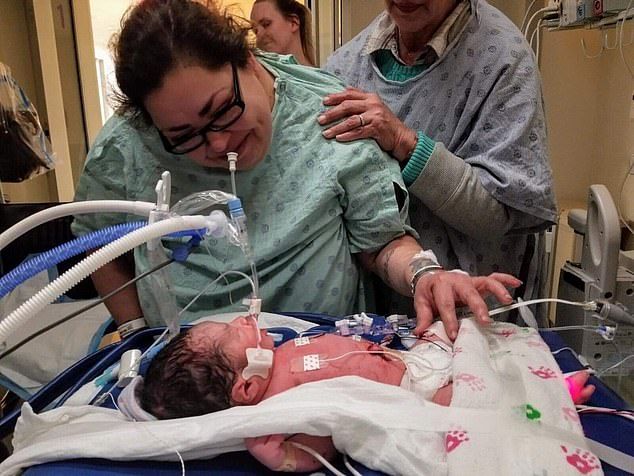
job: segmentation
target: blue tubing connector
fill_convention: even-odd
[[[85,251],[105,245],[129,233],[147,225],[146,220],[115,225],[90,233],[67,242],[26,261],[5,275],[0,280],[0,298],[5,296],[23,282],[43,271]]]

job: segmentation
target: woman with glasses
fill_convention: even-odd
[[[485,305],[479,294],[493,294],[503,302],[510,300],[505,286],[517,286],[519,282],[507,274],[475,279],[459,273],[424,273],[432,269],[438,271],[430,256],[416,254],[422,251],[405,223],[406,197],[398,168],[371,140],[351,145],[326,141],[315,118],[325,94],[339,90],[342,84],[332,76],[291,63],[276,55],[254,54],[246,44],[247,31],[219,11],[188,0],[145,0],[129,11],[115,45],[116,76],[121,93],[119,113],[109,120],[90,150],[76,195],[77,200],[101,199],[154,200],[154,187],[164,169],[172,173],[172,202],[195,192],[212,189],[231,191],[227,152],[238,152],[236,183],[248,220],[248,229],[259,276],[263,311],[313,311],[342,315],[367,308],[359,265],[360,261],[395,289],[411,296],[414,289],[422,327],[432,320],[432,312],[439,311],[451,333],[457,329],[453,301],[466,302],[483,321],[488,319]],[[250,271],[240,250],[224,240],[212,240],[195,249],[185,262],[168,266],[178,307],[183,308],[223,270]],[[118,325],[143,317],[151,325],[160,325],[156,303],[144,279],[109,299],[106,303]],[[206,291],[182,316],[184,321],[215,313],[240,310],[240,302],[252,292],[247,280],[230,277],[221,285]],[[123,257],[101,268],[92,277],[102,296],[150,268],[143,249],[135,250],[134,261]],[[77,216],[73,226],[78,235],[122,221],[125,217],[103,214]]]
[[[291,54],[301,65],[316,66],[315,53],[312,40],[311,17],[310,11],[303,5],[295,0],[255,0],[250,17],[257,40],[257,45],[260,49],[281,54]]]

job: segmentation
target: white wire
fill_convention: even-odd
[[[220,275],[210,283],[191,300],[179,313],[179,317],[184,312],[197,300],[212,286],[216,284],[221,279],[225,278],[227,275],[234,274],[238,275],[247,279],[251,286],[255,297],[255,288],[254,284],[252,280],[249,276],[242,272],[238,271],[226,271]]]
[[[577,354],[576,351],[570,347],[563,347],[555,351],[550,352],[553,356],[556,355],[565,350],[566,350],[570,351],[576,358]]]
[[[352,465],[349,461],[347,454],[344,454],[343,461],[344,459],[344,464],[351,473],[354,476],[362,476]]]
[[[619,197],[617,205],[617,210],[619,217],[622,222],[630,232],[634,235],[634,231],[627,221],[623,215],[621,208],[621,205],[623,201],[623,192],[627,181],[629,177],[633,172],[634,168],[634,161],[628,169],[621,184],[619,193]]]
[[[621,58],[630,74],[631,78],[634,79],[634,72],[625,56],[623,48],[623,36],[624,26],[634,2],[634,0],[630,0],[627,7],[622,21],[620,26],[619,37],[619,50]],[[622,182],[619,194],[619,202],[617,206],[617,210],[620,218],[623,223],[630,232],[634,235],[634,231],[627,221],[624,217],[621,210],[622,196],[625,184],[634,167],[634,162],[629,168]]]
[[[601,328],[599,326],[583,325],[574,325],[570,326],[564,326],[558,327],[546,328],[546,330],[555,332],[573,330],[583,330],[587,331],[596,332],[596,331]]]
[[[353,354],[384,354],[396,357],[396,358],[401,360],[405,364],[404,358],[395,351],[394,352],[390,351],[367,351],[359,350],[357,351],[350,351],[335,357],[326,359],[318,359],[322,362],[330,362],[335,361]]]
[[[632,79],[634,79],[634,72],[631,67],[625,56],[623,49],[623,36],[624,26],[634,2],[634,0],[630,0],[624,14],[624,16],[620,26],[619,37],[619,49],[622,60],[629,72]]]
[[[256,346],[259,350],[260,349],[261,339],[261,335],[258,326],[258,321],[254,315],[250,314],[249,314],[248,318],[252,320],[254,325],[254,329],[256,334]]]
[[[313,330],[307,329],[309,330],[301,331],[297,336],[297,338],[300,338],[314,336],[319,336],[324,334],[326,333],[322,330]]]
[[[409,371],[408,358],[416,360],[429,370],[434,371],[443,371],[448,369],[451,365],[451,361],[445,366],[441,368],[436,368],[430,365],[429,361],[423,357],[414,353],[407,353],[406,357],[398,352],[390,351],[365,351],[361,350],[357,351],[350,351],[336,357],[325,359],[319,359],[320,362],[330,362],[335,361],[353,354],[383,354],[396,357],[396,358],[401,360]]]
[[[520,302],[505,306],[494,309],[489,311],[489,316],[491,316],[514,309],[524,306],[548,302],[553,302],[571,305],[575,306],[582,307],[587,310],[596,310],[596,304],[592,301],[586,302],[582,302],[570,301],[557,298],[543,298],[539,299],[536,299],[525,301]]]
[[[247,278],[252,288],[253,297],[256,298],[258,293],[257,288],[251,278]],[[203,242],[205,244],[205,248],[209,257],[212,257],[211,248],[208,239]],[[225,277],[225,282],[228,286],[229,282],[226,278],[225,274],[230,272],[237,273],[241,273],[237,271],[227,271],[218,277]],[[230,305],[234,305],[232,293],[230,290],[229,295]],[[204,293],[211,284],[201,292]],[[200,294],[194,298],[195,299],[199,299]],[[241,276],[245,276],[244,272]],[[192,304],[190,303],[187,307],[188,307]]]
[[[526,27],[523,33],[526,38],[528,33],[530,29],[530,25],[539,14],[543,14],[556,11],[559,9],[556,7],[546,7],[538,10],[530,17],[530,19],[526,25]]]
[[[541,30],[543,22],[543,18],[539,20],[537,27],[537,32],[536,53],[536,60],[537,66],[539,69],[540,59],[540,54],[541,34]]]
[[[532,1],[527,8],[521,23],[520,31],[524,31],[525,25],[529,14],[536,2],[536,0],[532,0]]]
[[[533,47],[533,42],[535,38],[535,36],[538,36],[538,33],[542,23],[543,23],[543,18],[541,18],[538,22],[537,26],[533,31],[530,38],[529,45],[532,49]],[[536,50],[535,50],[537,55],[538,51]]]
[[[292,441],[287,442],[293,446],[309,454],[319,461],[320,463],[337,476],[348,476],[344,473],[343,473],[336,468],[314,449],[302,444]]]
[[[615,364],[603,370],[596,375],[600,377],[606,373],[607,372],[619,366],[629,359],[634,358],[634,354],[632,354],[624,358]]]

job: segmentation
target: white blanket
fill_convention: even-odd
[[[303,385],[251,407],[238,407],[205,416],[170,421],[128,422],[118,411],[84,406],[63,408],[35,415],[26,404],[14,436],[15,453],[0,465],[0,474],[16,474],[22,468],[51,460],[91,457],[125,460],[178,460],[176,450],[187,460],[212,457],[223,452],[244,449],[242,438],[249,436],[302,432],[317,435],[332,435],[336,448],[371,468],[398,475],[445,474],[508,474],[519,475],[552,474],[562,475],[601,474],[599,460],[587,451],[573,405],[564,387],[561,374],[545,344],[534,331],[503,324],[484,330],[464,320],[455,347],[454,376],[454,397],[451,408],[434,405],[403,389],[352,377],[346,377]]]

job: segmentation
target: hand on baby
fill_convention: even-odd
[[[461,272],[435,272],[423,275],[417,282],[415,292],[414,301],[417,317],[417,326],[414,332],[418,337],[433,323],[434,315],[439,315],[444,324],[447,334],[451,340],[455,340],[458,330],[458,323],[455,311],[456,306],[468,306],[480,324],[487,324],[491,322],[486,304],[483,299],[492,294],[501,304],[510,304],[513,300],[507,288],[515,288],[521,285],[521,281],[511,275],[500,273],[494,273],[488,276],[481,276],[473,277]]]

